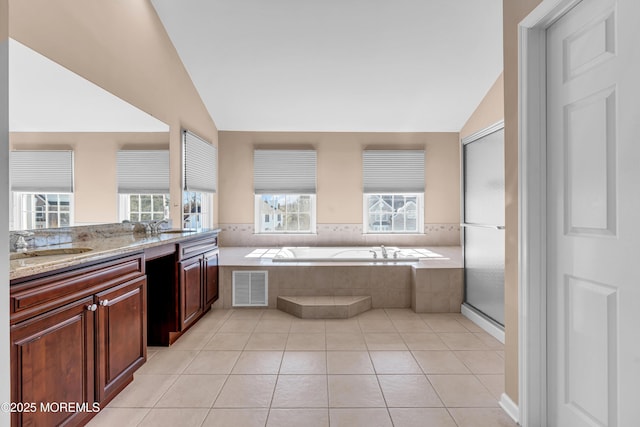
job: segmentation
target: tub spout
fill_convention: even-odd
[[[383,258],[388,258],[388,254],[386,249],[383,244],[382,246],[381,244],[381,250]]]

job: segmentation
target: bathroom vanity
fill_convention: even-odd
[[[173,244],[167,244],[146,249],[145,254],[149,287],[148,307],[149,331],[148,344],[165,346],[170,345],[202,316],[218,298],[218,252],[217,233],[192,238]]]
[[[81,242],[92,251],[44,256],[38,261],[36,256],[11,261],[10,306],[11,346],[11,399],[20,411],[12,412],[12,426],[35,425],[42,426],[83,425],[133,380],[133,374],[146,360],[147,344],[170,345],[206,312],[218,297],[218,274],[217,230],[200,233],[169,233],[156,236],[122,236]],[[61,410],[56,404],[74,404],[74,411]]]

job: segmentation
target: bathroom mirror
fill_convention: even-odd
[[[15,40],[9,39],[9,150],[32,151],[72,151],[73,194],[59,194],[49,191],[11,191],[11,229],[45,228],[72,225],[85,225],[119,222],[122,218],[122,205],[117,188],[117,152],[122,149],[149,150],[169,149],[169,126],[155,118]]]

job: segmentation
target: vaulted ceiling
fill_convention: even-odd
[[[384,132],[459,131],[502,71],[502,0],[207,0],[151,0],[158,14],[207,108],[219,130],[274,131],[367,131]]]

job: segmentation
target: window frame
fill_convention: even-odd
[[[382,234],[387,235],[391,234],[404,235],[420,235],[424,234],[424,193],[408,192],[389,192],[377,193],[363,193],[363,234]],[[409,197],[416,197],[416,212],[417,216],[416,221],[416,231],[407,231],[405,226],[405,231],[399,231],[393,230],[393,225],[389,231],[379,230],[370,230],[369,217],[369,197],[374,196],[381,197],[388,196],[397,197],[395,196]]]
[[[208,192],[183,190],[181,194],[182,195],[181,202],[181,215],[180,222],[183,229],[195,229],[199,230],[212,228],[213,224],[213,197],[214,193]],[[200,196],[200,212],[194,212],[193,210],[189,212],[185,212],[185,197],[191,197],[186,195],[195,195],[196,199]],[[191,221],[187,222],[187,217],[194,217],[199,218],[195,225]]]
[[[69,227],[74,225],[75,217],[74,213],[75,207],[74,192],[40,192],[18,191],[12,191],[11,194],[10,230],[26,230]],[[28,211],[22,207],[26,204],[26,197],[34,197],[38,195],[44,195],[48,196],[53,195],[60,196],[64,195],[69,197],[69,225],[59,225],[56,227],[52,227],[49,222],[49,214],[56,213],[60,224],[60,218],[61,210],[50,212],[48,209],[44,211],[45,223],[45,227],[36,227],[34,214],[38,213],[34,210]],[[30,220],[26,220],[27,215],[31,215],[32,226],[28,226]]]
[[[316,221],[317,201],[317,197],[315,193],[294,194],[284,193],[263,193],[259,194],[254,194],[254,234],[261,234],[271,235],[278,234],[292,234],[296,235],[305,234],[316,234]],[[309,230],[280,230],[268,231],[262,229],[262,224],[264,223],[260,209],[261,203],[264,196],[278,197],[307,196],[310,198],[310,209],[309,213],[310,217],[309,226]],[[278,213],[279,218],[283,213]],[[298,216],[301,212],[297,212]]]
[[[170,200],[169,193],[160,194],[142,193],[119,193],[118,198],[119,221],[132,221],[130,222],[149,221],[147,220],[132,220],[130,217],[131,213],[130,204],[130,197],[133,196],[150,196],[152,199],[152,207],[153,209],[153,196],[163,196],[163,206],[166,202],[165,210],[163,212],[163,219],[169,219],[170,211]],[[154,211],[152,209],[151,213],[153,218]],[[137,210],[139,214],[143,213],[139,210]]]

